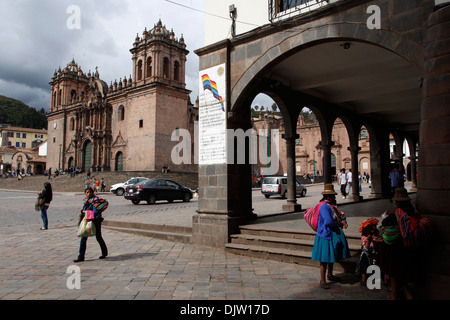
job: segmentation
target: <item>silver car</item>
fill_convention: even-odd
[[[122,183],[118,183],[111,186],[110,191],[118,196],[122,196],[125,192],[127,186],[133,185],[137,183],[149,179],[145,177],[134,177]]]
[[[283,176],[270,176],[263,179],[261,190],[262,194],[267,198],[273,195],[279,195],[283,198],[286,198],[287,192],[287,177]],[[296,180],[296,194],[302,197],[306,195],[307,190],[305,186],[301,184]]]

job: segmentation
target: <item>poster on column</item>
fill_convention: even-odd
[[[217,164],[225,164],[227,159],[226,146],[226,84],[225,63],[217,66],[200,71],[199,76],[200,81],[199,92],[199,149],[198,147],[199,156],[198,160],[200,165]]]

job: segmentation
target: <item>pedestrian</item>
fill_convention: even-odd
[[[101,183],[99,179],[98,181],[95,177],[94,182],[95,188],[95,192],[97,195],[100,191],[100,185]]]
[[[51,168],[49,168],[48,171],[48,179],[51,179]]]
[[[347,194],[346,192],[347,180],[347,175],[345,172],[345,168],[342,168],[338,178],[338,183],[340,187],[341,194],[343,197],[343,199],[345,199]]]
[[[348,227],[344,214],[338,211],[336,204],[336,193],[332,184],[325,184],[324,189],[322,193],[323,197],[320,202],[325,201],[319,210],[318,226],[313,248],[311,260],[320,261],[320,287],[326,289],[330,288],[327,280],[336,282],[341,280],[333,274],[333,264],[343,259],[349,258],[350,256],[347,240],[342,229]]]
[[[414,298],[408,285],[409,282],[416,283],[420,277],[421,263],[423,255],[420,248],[416,248],[406,247],[404,243],[402,233],[398,231],[400,235],[396,241],[388,245],[383,245],[383,263],[382,268],[385,274],[389,277],[391,284],[391,292],[393,301],[398,299],[401,291],[405,296],[409,300]],[[411,203],[405,188],[397,188],[392,199],[394,201],[396,208],[395,212],[389,214],[382,221],[383,227],[401,227],[398,222],[405,213],[410,217],[417,218],[420,216]]]
[[[101,192],[105,192],[105,187],[106,187],[104,178],[102,176],[101,185]]]
[[[50,203],[51,202],[53,198],[52,188],[51,183],[48,182],[44,183],[44,189],[40,193],[38,192],[39,196],[38,197],[45,200],[44,203],[41,208],[41,216],[43,223],[43,227],[40,228],[40,230],[47,230],[48,228],[48,218],[47,213]]]
[[[86,178],[85,183],[85,190],[89,188],[90,186],[90,178]]]
[[[389,178],[391,183],[391,191],[390,198],[394,197],[395,191],[396,188],[400,188],[404,187],[404,179],[403,175],[399,169],[397,165],[394,165],[392,169],[389,174]]]
[[[103,211],[107,208],[108,204],[106,200],[94,195],[94,190],[90,187],[85,190],[85,195],[86,197],[81,211],[79,214],[79,224],[85,216],[87,210],[93,210],[95,213],[95,217],[93,221],[95,227],[96,235],[96,239],[100,246],[102,255],[98,259],[105,259],[108,254],[108,250],[105,242],[102,237],[101,230],[101,224],[104,219],[102,216]],[[73,262],[80,262],[84,261],[87,243],[87,237],[81,237],[79,252],[78,258]]]
[[[349,173],[346,174],[348,189],[348,190],[347,194],[351,194],[352,192],[352,169],[349,169]]]
[[[377,225],[379,221],[378,219],[371,217],[362,222],[360,226],[359,231],[361,234],[361,252],[360,259],[358,265],[361,286],[366,286],[366,282],[367,274],[366,276],[367,268],[371,265],[376,264],[377,244],[378,239],[379,241]]]

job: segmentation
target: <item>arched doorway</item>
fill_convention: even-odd
[[[93,147],[92,142],[88,140],[89,141],[86,141],[83,151],[83,170],[85,171],[91,168],[92,164],[92,155]]]
[[[115,162],[115,171],[123,171],[123,154],[122,152],[118,152],[116,155]]]

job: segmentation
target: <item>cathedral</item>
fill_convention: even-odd
[[[137,36],[130,51],[132,55],[132,76],[115,81],[109,85],[101,79],[97,67],[94,73],[85,74],[74,60],[64,68],[56,71],[50,83],[51,89],[51,104],[48,116],[48,137],[47,168],[66,170],[71,167],[94,171],[159,171],[164,167],[183,172],[196,171],[195,164],[186,164],[174,165],[171,160],[171,152],[179,141],[171,141],[172,134],[179,129],[188,129],[193,138],[194,124],[198,116],[198,107],[192,104],[188,95],[192,92],[185,87],[185,65],[188,52],[183,36],[176,38],[174,32],[167,29],[160,20],[149,32],[146,28],[141,37]]]

